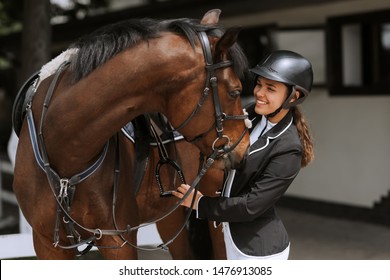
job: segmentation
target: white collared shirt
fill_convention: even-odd
[[[258,138],[269,130],[277,124],[275,123],[273,123],[267,120],[267,118],[263,116],[261,119],[261,121],[255,126],[250,135],[250,145],[257,141]]]

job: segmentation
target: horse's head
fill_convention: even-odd
[[[187,140],[194,143],[207,156],[216,157],[219,168],[236,168],[246,154],[249,143],[249,135],[247,131],[246,115],[243,111],[240,98],[242,88],[240,76],[248,66],[245,56],[236,42],[239,32],[239,28],[232,28],[225,31],[217,26],[220,10],[213,10],[205,14],[196,32],[198,39],[194,45],[197,56],[193,66],[191,75],[194,80],[180,93],[186,97],[186,103],[171,109],[178,113],[175,117],[171,118],[173,126],[181,132]]]

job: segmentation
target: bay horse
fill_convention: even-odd
[[[42,74],[27,87],[28,102],[23,102],[25,114],[18,129],[19,140],[15,164],[13,189],[23,214],[32,228],[34,247],[38,259],[73,259],[78,252],[77,248],[83,244],[97,247],[105,259],[137,259],[137,250],[132,246],[122,246],[136,243],[136,233],[140,222],[136,199],[131,187],[133,175],[129,172],[117,172],[119,166],[121,170],[132,170],[134,162],[124,155],[133,153],[118,132],[124,125],[138,116],[147,112],[161,112],[186,139],[192,142],[220,169],[237,167],[246,154],[249,138],[239,96],[242,88],[239,75],[243,68],[244,57],[236,42],[239,30],[235,28],[225,29],[218,25],[220,10],[211,10],[201,20],[185,19],[164,20],[144,19],[127,20],[107,26],[81,39],[66,51],[66,61],[54,70],[46,69],[47,75]]]

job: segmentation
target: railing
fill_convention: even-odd
[[[0,259],[19,258],[35,256],[35,253],[33,247],[31,227],[28,224],[21,213],[19,213],[19,229],[20,233],[14,234],[0,235]],[[8,217],[4,217],[3,206],[3,202],[7,202],[16,206],[18,205],[15,195],[10,191],[3,189],[3,174],[13,175],[13,168],[10,162],[2,160],[0,163],[0,228],[4,228],[12,225],[16,223],[15,217],[10,216]]]

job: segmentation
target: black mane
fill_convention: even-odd
[[[188,18],[161,21],[144,17],[143,19],[134,19],[123,21],[105,26],[88,35],[81,38],[69,47],[73,48],[77,48],[78,52],[71,60],[71,67],[73,74],[73,82],[76,82],[83,78],[117,54],[125,49],[130,48],[136,45],[140,42],[159,37],[161,31],[167,31],[172,32],[186,36],[194,48],[198,32],[202,31],[206,32],[211,36],[221,37],[225,30],[220,26],[201,25],[199,20],[187,19]],[[240,76],[247,70],[247,62],[246,58],[238,44],[235,44],[230,51],[230,56],[233,61],[236,73]]]

